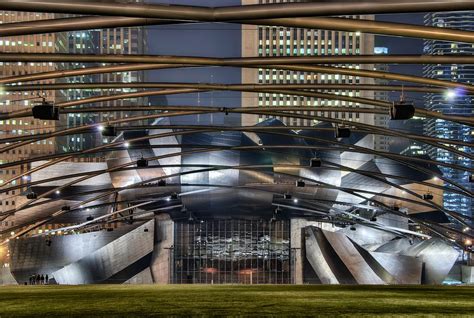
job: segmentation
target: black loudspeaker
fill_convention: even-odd
[[[35,119],[50,120],[59,120],[59,109],[52,104],[44,102],[40,105],[34,106],[32,109],[33,116]]]
[[[322,162],[321,161],[319,158],[314,158],[310,160],[310,167],[321,167]]]
[[[158,186],[166,186],[166,181],[162,179],[163,180],[159,180],[158,182]]]
[[[148,167],[148,161],[146,159],[142,158],[136,161],[138,162],[136,164],[138,168],[141,168]]]
[[[71,207],[69,206],[65,206],[61,207],[61,210],[64,211],[70,211],[71,209]]]
[[[348,128],[346,128],[336,127],[335,134],[335,138],[349,138],[351,134],[351,130]]]
[[[305,182],[301,180],[297,180],[299,181],[296,181],[296,187],[305,187]]]
[[[472,173],[469,177],[469,181],[470,183],[474,183],[474,176]]]
[[[371,218],[370,221],[372,222],[376,222],[377,220],[377,219],[375,216]]]
[[[27,193],[26,197],[28,198],[26,199],[37,199],[37,194],[34,192],[29,192],[31,193]]]
[[[117,135],[116,128],[113,126],[108,125],[103,128],[102,133],[103,136],[112,137]]]
[[[410,119],[414,116],[415,112],[415,108],[413,104],[414,103],[410,103],[400,102],[396,103],[394,102],[390,108],[390,116],[392,120],[405,120]]]
[[[424,200],[431,200],[433,199],[433,195],[428,193],[429,194],[424,194],[423,197]]]
[[[89,216],[85,219],[88,221],[92,221],[94,219],[93,216]]]
[[[286,194],[284,194],[284,199],[290,200],[292,197],[292,195],[288,193]]]
[[[171,196],[172,201],[173,200],[177,200],[178,198],[178,194],[177,193],[173,193]]]
[[[356,231],[356,228],[353,224],[350,228],[351,231]]]

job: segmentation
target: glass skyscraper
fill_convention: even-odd
[[[473,116],[472,98],[459,89],[448,90],[443,94],[426,94],[426,108],[433,111],[437,111],[447,115],[468,116]],[[440,65],[424,65],[424,77],[470,84],[474,83],[474,65],[462,65],[458,64]],[[431,119],[426,122],[424,129],[426,134],[434,137],[461,140],[468,143],[473,143],[474,130],[470,127],[438,119]],[[456,12],[431,13],[425,15],[424,23],[428,26],[441,27],[474,31],[474,11],[460,11]],[[450,55],[463,54],[470,55],[474,54],[474,46],[469,43],[454,43],[441,41],[427,40],[424,47],[425,54],[436,55]],[[472,215],[473,203],[472,198],[454,193],[444,192],[444,207],[449,210],[457,211],[466,215]],[[472,168],[472,160],[440,149],[431,148],[427,152],[435,160]],[[469,173],[446,167],[441,167],[444,176],[473,191],[472,183],[469,183]],[[458,150],[464,151],[468,154],[473,154],[473,149],[469,147],[457,146]]]

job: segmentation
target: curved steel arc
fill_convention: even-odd
[[[345,151],[354,152],[368,153],[388,158],[399,162],[405,165],[411,165],[405,161],[409,160],[427,163],[435,165],[440,165],[469,172],[473,172],[474,170],[466,167],[443,162],[439,162],[422,158],[411,157],[378,151],[354,145],[349,145],[336,141],[331,141],[324,139],[314,137],[297,135],[278,132],[266,132],[277,135],[281,135],[322,142],[329,144],[333,144],[341,146]],[[56,160],[63,161],[69,159],[73,156],[93,153],[99,150],[110,148],[119,145],[124,142],[118,143],[111,143],[82,151]],[[214,132],[216,131],[214,127],[210,126],[212,128],[206,129],[196,129],[188,131],[184,131],[168,133],[164,134],[167,136],[170,134],[174,135],[191,134],[198,132]],[[33,172],[41,170],[41,165],[39,167],[14,177],[9,180],[5,181],[4,186],[13,181],[19,179],[23,176]],[[161,137],[157,134],[133,139],[128,141],[132,142],[135,140],[144,140]],[[468,193],[472,193],[470,191],[441,176],[437,176],[448,183],[455,185],[459,188]],[[435,175],[432,171],[426,170],[419,170],[422,168],[415,165],[412,165],[411,167],[422,172]],[[234,130],[231,128],[219,127],[219,131]],[[251,128],[246,128],[246,131],[253,132]],[[21,160],[17,164],[22,164],[25,162]],[[280,112],[275,115],[284,116]],[[304,118],[305,118],[305,115],[298,115]]]
[[[343,74],[343,75],[402,81],[434,86],[452,88],[461,88],[469,92],[474,92],[474,86],[470,84],[459,83],[448,81],[425,78],[416,76],[370,70],[366,70],[327,66],[305,65],[272,65],[268,66],[264,65],[220,65],[223,66],[246,68],[280,69],[284,70],[308,72],[313,73]],[[145,70],[206,66],[211,66],[207,64],[203,65],[187,63],[189,64],[128,64],[104,66],[77,69],[45,72],[34,74],[29,74],[0,78],[0,84],[9,84],[65,77],[117,72]]]
[[[470,43],[474,43],[474,36],[472,32],[455,29],[423,26],[389,22],[385,22],[370,20],[333,17],[329,18],[319,17],[312,17],[310,18],[289,18],[236,21],[229,21],[232,23],[238,23],[250,25],[259,25],[314,29],[321,29],[352,32],[360,32],[372,34],[388,35],[449,41]],[[113,17],[103,16],[101,17],[91,16],[56,19],[11,23],[0,25],[0,36],[13,36],[46,33],[50,33],[81,30],[152,25],[191,23],[196,23],[193,21],[186,21],[124,17]]]
[[[175,94],[181,94],[201,92],[205,90],[193,89],[167,89],[155,91],[144,91],[118,94],[86,98],[73,101],[64,102],[56,104],[57,108],[62,108],[81,105],[84,104],[108,101],[149,96]],[[354,97],[329,93],[307,92],[309,91],[279,90],[249,89],[245,90],[241,89],[234,90],[241,91],[278,94],[287,95],[293,95],[332,100],[336,100],[364,104],[379,107],[389,108],[392,104],[388,102],[358,97]],[[439,119],[448,120],[466,125],[474,125],[474,119],[467,116],[459,116],[445,115],[439,112],[431,111],[419,108],[415,108],[415,114],[426,117],[431,117]],[[30,116],[32,115],[31,110],[22,111],[0,114],[0,119],[9,119]],[[218,86],[216,90],[220,89]],[[234,89],[226,88],[230,90]]]
[[[75,14],[86,15],[120,16],[161,19],[202,21],[209,22],[223,22],[237,20],[301,17],[353,15],[368,14],[399,13],[453,11],[470,10],[474,9],[474,3],[469,0],[458,0],[454,1],[442,0],[403,0],[368,1],[350,2],[349,6],[347,1],[308,3],[280,3],[222,7],[206,7],[174,5],[148,4],[126,4],[118,6],[112,3],[101,3],[74,1],[63,2],[42,0],[19,1],[15,0],[1,0],[0,9],[4,10]]]
[[[446,192],[456,193],[462,195],[466,195],[465,193],[454,188],[443,186],[433,183],[422,181],[418,181],[406,176],[402,176],[387,174],[378,172],[347,168],[349,167],[343,165],[339,165],[336,167],[332,167],[328,166],[322,167],[326,170],[343,171],[348,171],[367,176],[369,177],[373,175],[379,177],[409,181],[412,183],[418,184],[442,190]],[[103,169],[97,170],[71,174],[67,174],[57,177],[48,178],[37,181],[29,181],[27,185],[28,187],[41,185],[41,184],[89,175],[103,171]],[[229,167],[231,166],[195,164],[173,164],[169,165],[164,165],[154,166],[150,165],[149,168],[184,168],[207,167]],[[20,184],[1,189],[0,190],[0,194],[15,190],[24,188],[26,184]],[[279,165],[273,165],[270,167],[308,168],[307,166],[297,165]],[[160,145],[151,146],[151,148],[176,148],[176,145],[172,144]],[[183,148],[204,148],[210,146],[202,145],[196,145],[179,145]],[[337,148],[331,147],[312,147],[317,150],[337,150]],[[116,171],[128,171],[141,169],[143,168],[131,167],[126,167]],[[230,146],[215,146],[213,147],[221,150],[230,150]],[[261,150],[261,148],[253,149],[241,149],[241,151],[246,151]],[[281,154],[281,153],[271,149],[271,153]],[[326,162],[326,163],[334,165],[334,162]],[[128,148],[131,149],[139,149],[137,148]],[[118,148],[114,150],[122,150]],[[3,215],[0,211],[0,216]]]
[[[84,181],[93,177],[104,173],[116,171],[118,169],[125,167],[130,166],[136,163],[136,161],[132,161],[132,162],[119,165],[108,169],[96,175],[87,176],[74,180],[63,185],[55,188],[40,195],[38,198],[20,205],[15,211],[17,211],[26,207],[31,203],[41,198],[46,197],[51,194],[58,190],[61,190],[65,188],[80,182]],[[158,156],[149,158],[151,160],[156,160],[162,158],[173,157],[173,156],[191,153],[198,153],[202,152],[215,151],[215,149],[210,149],[206,148],[202,150],[200,149],[195,149],[188,151],[182,151],[162,156]],[[462,224],[468,226],[462,218],[463,216],[451,211],[444,210],[443,208],[436,204],[430,202],[429,204],[433,207],[440,210],[454,218]],[[128,142],[133,142],[133,141],[150,139],[150,135],[145,137],[147,138],[141,137],[128,140]],[[311,149],[311,147],[305,146],[283,146],[284,148],[291,147],[301,149]],[[412,193],[404,188],[400,187],[403,191],[409,192],[416,197],[419,197],[416,193]],[[272,149],[282,146],[266,146],[264,148]],[[415,169],[423,171],[425,169],[420,169],[420,167],[415,166]],[[318,138],[311,138],[319,141],[326,142]],[[243,147],[233,147],[230,149],[238,149]],[[402,161],[400,161],[408,166],[411,165]],[[390,184],[390,182],[381,180],[385,183]],[[254,148],[257,149],[262,146],[258,146]],[[124,143],[122,142],[115,142],[115,144],[120,143]],[[394,184],[394,186],[398,188],[399,186]],[[285,135],[294,136],[289,134]],[[147,182],[151,182],[148,179]],[[100,148],[105,146],[101,146]]]
[[[353,91],[360,90],[400,92],[398,91],[411,92],[434,93],[445,93],[446,89],[428,86],[382,85],[354,84],[322,84],[318,83],[308,84],[220,84],[198,83],[181,83],[149,82],[133,83],[125,82],[121,83],[107,82],[95,82],[93,83],[82,83],[66,84],[62,83],[23,85],[11,85],[3,86],[2,90],[6,92],[25,91],[37,90],[39,91],[54,90],[77,89],[93,89],[97,90],[106,89],[129,88],[141,89],[152,88],[190,88],[210,90],[215,87],[245,89],[272,89],[303,90],[336,90]]]
[[[98,133],[92,129],[101,123],[96,124],[80,126],[84,129],[69,131],[69,129],[62,130],[52,133],[47,133],[35,135],[26,135],[15,137],[0,139],[0,143],[14,143],[0,148],[0,154],[26,145],[32,142],[38,141],[60,136],[66,136],[80,132],[85,133]],[[357,133],[362,133],[392,136],[398,136],[404,138],[418,141],[422,143],[430,144],[434,147],[441,148],[467,158],[473,158],[473,156],[446,145],[444,144],[453,144],[468,147],[472,147],[471,143],[463,142],[457,142],[438,138],[407,134],[403,135],[395,130],[395,133],[387,132],[376,132],[365,129],[353,129],[352,132]],[[229,131],[243,131],[251,129],[253,132],[258,131],[269,131],[290,130],[300,130],[302,126],[268,127],[251,126],[231,127],[227,127],[222,130],[222,126],[192,125],[169,125],[167,129],[189,129],[193,130],[200,129],[211,130],[216,132],[224,130]],[[122,131],[144,129],[156,129],[157,125],[149,125],[145,126],[137,126],[117,127],[117,131]],[[48,155],[43,157],[29,157],[22,160],[22,164],[35,161],[44,160],[39,158],[54,158],[54,156]],[[334,128],[305,127],[305,130],[320,131],[329,131],[334,132]],[[18,165],[15,161],[11,161],[0,165],[0,167],[6,167]],[[63,156],[65,153],[59,153],[58,156]],[[104,123],[101,124],[111,124],[111,122]],[[304,139],[305,135],[300,137]],[[290,115],[289,117],[295,117]]]
[[[108,196],[113,193],[119,192],[124,190],[136,188],[138,185],[142,186],[148,183],[159,180],[164,179],[175,176],[193,173],[198,173],[216,170],[215,167],[211,169],[203,169],[185,172],[180,173],[166,176],[162,176],[144,181],[139,182],[128,186],[117,189],[113,189],[105,194],[99,195],[98,197],[81,202],[79,206],[87,204],[89,202],[93,202],[101,198]],[[326,187],[339,190],[346,189],[342,191],[358,196],[361,196],[356,194],[357,192],[373,194],[386,197],[392,198],[398,200],[407,201],[412,203],[424,205],[423,202],[416,201],[392,195],[382,194],[374,192],[368,191],[349,188],[343,188],[331,185],[315,180],[308,178],[302,178],[308,181],[316,183],[318,187]],[[287,175],[288,176],[301,179],[300,176],[284,173],[279,173],[279,172],[275,174]],[[249,166],[238,167],[230,167],[230,169],[246,169],[251,167]],[[59,216],[65,213],[64,211],[58,211],[53,217]],[[367,200],[378,203],[381,203],[373,199],[369,199],[365,197],[361,197],[362,199]],[[23,228],[25,225],[24,223],[23,225],[18,225]],[[452,229],[448,228],[448,230],[457,231]],[[180,184],[185,186],[189,184]],[[195,186],[204,186],[199,184]],[[235,187],[231,186],[223,186],[226,187]],[[235,188],[243,188],[241,186]],[[54,201],[59,199],[53,199]]]
[[[419,137],[415,135],[410,135],[386,128],[379,127],[372,125],[336,119],[329,118],[322,116],[311,115],[313,118],[322,121],[331,122],[339,124],[353,126],[358,128],[363,127],[369,134],[376,134],[392,136],[397,136],[403,138],[411,139],[434,146],[467,158],[474,159],[474,156],[467,153],[446,145],[450,141],[431,137]],[[0,148],[0,153],[8,151],[28,144],[27,140],[32,140],[36,141],[58,136],[70,134],[88,130],[102,124],[112,124],[116,121],[109,121],[106,123],[101,123],[72,128],[42,135],[28,136],[21,136],[5,139],[0,139],[0,142],[13,142],[16,140],[25,140],[24,142],[13,144]],[[164,106],[156,109],[163,110],[176,110],[194,112],[201,111],[212,112],[222,112],[221,107],[205,107],[183,106]],[[317,111],[345,112],[372,113],[378,113],[378,111],[373,109],[369,109],[345,107],[318,107]],[[265,107],[264,110],[268,115],[268,111],[274,110],[285,111],[314,111],[315,107],[289,107],[280,106],[276,107]],[[261,110],[261,107],[247,107],[245,108],[236,108],[227,110],[228,112],[247,113]],[[119,120],[116,122],[130,122],[136,120],[134,117],[127,117],[125,121]],[[289,114],[286,117],[300,118],[299,114]],[[206,126],[206,128],[220,130],[219,126]],[[199,127],[193,126],[187,126],[194,130]],[[471,147],[468,142],[463,146]],[[235,126],[235,130],[244,129]],[[146,110],[144,107],[139,110]],[[141,115],[139,118],[144,119]],[[254,129],[261,129],[256,127]]]
[[[143,55],[133,54],[102,54],[98,55],[90,54],[71,54],[49,53],[0,53],[0,62],[41,62],[64,63],[112,63],[133,64],[137,63],[142,64],[190,64],[212,66],[263,66],[291,64],[291,65],[322,64],[326,65],[367,64],[452,64],[454,57],[457,64],[474,64],[474,56],[464,54],[446,55],[362,55],[308,56],[276,56],[229,58],[220,58],[185,56]]]
[[[337,145],[349,152],[357,152],[377,155],[391,159],[421,172],[431,174],[460,189],[470,195],[472,195],[472,192],[461,185],[429,170],[418,166],[407,161],[423,162],[435,165],[440,165],[452,167],[454,169],[460,169],[464,170],[469,169],[464,167],[430,160],[421,158],[407,157],[402,155],[390,154],[373,150],[366,148],[353,145],[349,145],[336,141],[329,141],[325,139],[277,132],[273,132],[273,134],[294,137],[298,137],[325,143]],[[121,145],[126,141],[119,141],[81,151],[79,154],[69,155],[65,157],[59,158],[18,175],[6,181],[0,188],[5,186],[15,180],[17,180],[24,176],[68,159],[70,159],[78,155],[92,153],[98,150],[105,149]],[[192,130],[190,131],[172,132],[145,136],[127,140],[127,142],[141,141],[155,138],[188,134],[199,132],[212,132],[212,130]],[[311,145],[306,147],[310,149]],[[471,171],[471,169],[466,171]]]

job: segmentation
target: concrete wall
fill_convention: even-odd
[[[161,284],[168,284],[171,272],[170,263],[170,252],[169,248],[172,247],[174,239],[174,223],[171,219],[168,214],[162,214],[155,217],[155,234],[153,255],[150,267],[154,283]]]

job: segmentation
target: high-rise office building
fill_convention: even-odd
[[[64,32],[54,34],[45,34],[5,37],[0,38],[0,51],[11,53],[63,53],[68,51],[68,41]],[[53,103],[63,100],[62,92],[48,91],[8,92],[0,91],[0,105],[3,113],[28,109],[41,101],[40,96]],[[58,124],[54,121],[35,119],[29,117],[6,120],[0,120],[2,128],[2,138],[53,132]],[[42,140],[0,154],[0,164],[32,156],[47,155],[55,152],[55,144],[53,140]],[[54,71],[59,68],[58,64],[43,62],[22,63],[0,62],[0,77],[8,77],[43,72]],[[54,18],[54,14],[21,12],[0,11],[0,23],[12,23]],[[12,210],[26,199],[19,195],[27,188],[22,188],[0,194],[0,211]],[[6,181],[26,171],[27,165],[0,169],[0,185],[4,185]],[[0,228],[11,225],[11,221],[1,219]],[[27,177],[13,182],[13,186],[21,182],[27,184]],[[32,83],[53,83],[57,80],[36,81]]]
[[[427,94],[425,102],[427,109],[448,115],[459,116],[472,116],[472,96],[466,95],[463,91],[454,89],[441,94]],[[424,77],[470,84],[474,83],[474,65],[456,64],[435,64],[424,66]],[[460,140],[472,144],[474,140],[474,131],[471,127],[439,119],[431,119],[426,121],[424,128],[426,134],[434,137]],[[474,31],[474,11],[460,11],[456,12],[431,13],[425,15],[424,23],[428,26],[442,27]],[[474,47],[467,43],[454,43],[442,41],[425,40],[424,50],[426,54],[439,55],[474,54]],[[472,215],[474,199],[456,193],[444,192],[444,208],[454,210],[467,215]],[[435,160],[442,162],[459,165],[465,167],[472,167],[472,162],[469,158],[448,152],[442,149],[428,148],[429,155]],[[473,187],[469,180],[469,173],[446,167],[441,167],[444,176],[454,181],[472,191]],[[472,147],[457,146],[458,149],[472,155],[474,152]]]
[[[123,28],[69,32],[8,37],[0,38],[0,49],[4,52],[35,53],[111,54],[143,54],[146,46],[144,27]],[[128,117],[127,112],[107,112],[108,116],[95,113],[62,113],[59,122],[34,119],[30,117],[0,121],[2,128],[2,138],[28,134],[38,134],[88,124],[102,120]],[[58,91],[0,92],[0,104],[3,112],[8,112],[29,109],[41,101],[40,95],[53,104],[96,96],[129,92],[132,90],[124,88],[105,91],[93,89],[71,89]],[[78,151],[96,146],[102,142],[100,135],[96,134],[86,133],[48,139],[29,144],[0,154],[0,164],[27,157],[52,154],[58,152]],[[72,63],[68,65],[60,63],[0,63],[0,76],[5,77],[45,72],[68,68],[100,66],[96,64]],[[60,79],[31,82],[35,83],[92,83],[100,81],[107,82],[142,82],[143,72],[123,72],[110,74],[69,77]],[[25,193],[29,191],[28,176],[13,182],[13,186],[21,182],[25,187],[0,194],[0,212],[12,210],[26,201]],[[8,23],[59,18],[53,14],[0,11],[0,23]],[[29,168],[26,165],[0,169],[0,184],[25,171]],[[85,106],[118,106],[146,104],[146,99],[130,99]],[[21,222],[21,216],[16,216],[0,220],[0,230]],[[101,158],[79,157],[72,161],[100,161]],[[54,228],[56,225],[47,224],[42,229]]]
[[[348,32],[293,28],[242,25],[242,57],[261,56],[289,56],[312,55],[316,56],[374,54],[374,36],[357,32]],[[359,107],[359,104],[350,102],[307,97],[261,93],[242,93],[242,107],[301,106],[310,106],[315,108],[314,115],[343,119],[350,121],[374,124],[375,118],[374,114],[361,114],[354,112],[325,112],[317,111],[318,106]],[[282,70],[260,69],[242,69],[242,83],[275,84],[296,84],[300,83],[317,84],[374,84],[373,79],[345,75],[301,72]],[[323,92],[357,97],[374,98],[374,92],[353,90],[341,91],[328,91]],[[289,118],[279,118],[288,125],[306,126],[315,125],[315,120]],[[251,125],[268,118],[264,115],[256,116],[242,115],[242,125]],[[242,5],[248,5],[262,3],[271,3],[275,1],[265,0],[243,0]],[[344,67],[374,70],[374,65],[347,65]],[[373,16],[357,16],[363,19],[373,19]]]

